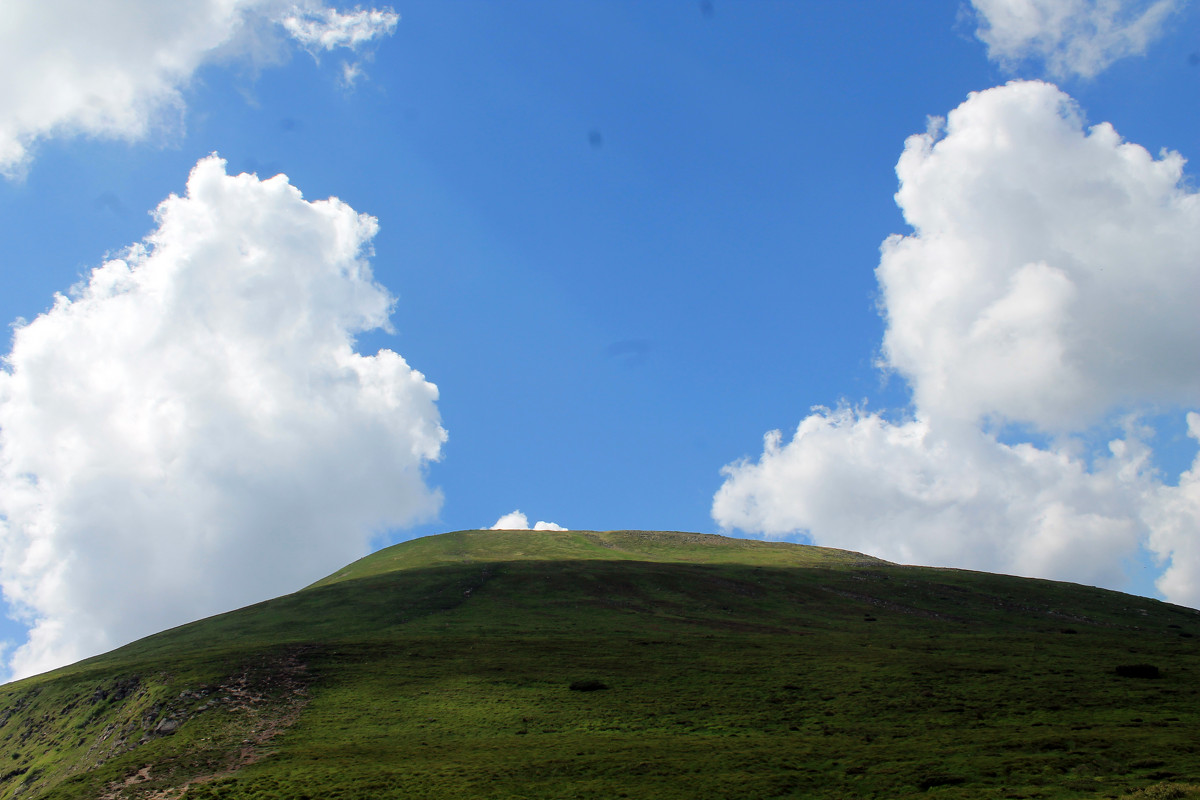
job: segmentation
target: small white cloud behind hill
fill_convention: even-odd
[[[564,531],[569,530],[553,522],[537,521],[531,529],[527,516],[519,510],[515,510],[500,517],[490,529],[495,530],[524,530],[547,531]]]

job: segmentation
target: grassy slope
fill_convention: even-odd
[[[108,654],[0,689],[0,800],[12,797],[141,797],[189,783],[186,798],[682,797],[1105,797],[1157,785],[1155,797],[1185,796],[1163,782],[1200,780],[1200,612],[1076,585],[950,570],[901,567],[848,552],[690,534],[630,532],[460,532],[408,542],[370,556],[296,594],[159,634]],[[1119,678],[1115,665],[1150,662],[1164,671],[1158,681]],[[571,681],[603,680],[607,691],[571,692]]]

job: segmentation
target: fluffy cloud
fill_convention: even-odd
[[[901,561],[972,567],[1121,586],[1122,564],[1143,545],[1170,563],[1158,586],[1173,601],[1200,604],[1200,464],[1182,476],[1178,486],[1165,485],[1149,466],[1151,432],[1136,422],[1140,410],[1200,406],[1200,315],[1200,196],[1185,187],[1182,156],[1167,152],[1156,158],[1103,123],[1085,129],[1079,108],[1057,88],[1042,82],[1018,82],[972,95],[944,121],[909,139],[897,167],[901,187],[896,197],[914,233],[886,240],[877,272],[884,318],[883,365],[900,373],[913,388],[914,418],[899,423],[860,410],[814,411],[786,445],[778,431],[768,435],[762,458],[729,465],[712,511],[720,525],[777,536],[806,531],[819,543],[864,550]],[[1108,456],[1087,459],[1089,431],[1124,414],[1124,435],[1108,443]],[[1051,434],[1054,445],[1006,444],[999,437],[1016,423]],[[1189,417],[1193,437],[1200,422]]]
[[[877,272],[887,324],[883,345],[886,361],[912,383],[917,407],[927,414],[970,421],[986,416],[1030,422],[1045,430],[1071,430],[1096,421],[1111,409],[1150,401],[1173,404],[1200,402],[1200,315],[1195,312],[1200,289],[1200,196],[1183,185],[1183,158],[1175,152],[1155,157],[1138,145],[1125,142],[1107,122],[1085,129],[1074,101],[1049,83],[1018,82],[975,94],[947,117],[945,128],[909,138],[896,169],[901,182],[897,200],[915,233],[886,240]]]
[[[500,517],[490,530],[531,530],[527,516],[519,510],[514,511]],[[569,529],[552,522],[539,521],[531,529],[537,531],[565,531]]]
[[[971,0],[981,23],[976,35],[987,45],[989,57],[1011,68],[1022,61],[1033,59],[1043,62],[1051,75],[1059,78],[1074,75],[1093,77],[1119,58],[1143,53],[1150,42],[1160,35],[1166,21],[1182,3],[1176,0]]]
[[[1182,474],[1177,486],[1157,486],[1144,511],[1149,531],[1149,548],[1168,566],[1156,584],[1166,597],[1200,609],[1200,453],[1189,469]],[[1200,444],[1200,414],[1188,413],[1187,420],[1189,435]]]
[[[390,349],[366,356],[354,351],[355,333],[387,326],[394,299],[373,278],[366,259],[377,222],[335,199],[308,203],[284,177],[227,176],[223,160],[211,156],[195,165],[184,197],[171,196],[156,209],[157,229],[127,253],[102,265],[43,315],[16,330],[0,381],[0,575],[5,596],[32,626],[28,641],[14,652],[10,666],[17,677],[56,666],[165,627],[289,591],[365,553],[373,534],[435,515],[441,496],[426,486],[422,466],[438,457],[445,437],[436,407],[437,389]]]
[[[0,175],[19,176],[27,168],[35,142],[46,137],[84,135],[138,141],[153,131],[179,126],[184,106],[182,91],[201,65],[240,58],[261,64],[279,60],[284,52],[283,37],[286,32],[307,48],[359,47],[394,30],[397,16],[389,11],[357,11],[343,15],[315,0],[182,0],[166,3],[155,0],[123,0],[101,3],[76,0],[6,0],[0,7],[0,102]]]

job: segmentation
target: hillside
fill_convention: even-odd
[[[0,798],[221,798],[607,798],[832,797],[1059,798],[1193,796],[1183,786],[1200,780],[1200,612],[1138,597],[1070,584],[963,571],[899,566],[851,552],[686,533],[462,531],[407,542],[371,555],[294,594],[170,630],[60,670],[0,687]],[[1155,666],[1158,678],[1124,668],[1138,665]]]

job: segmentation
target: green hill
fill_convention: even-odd
[[[1193,797],[1200,776],[1200,611],[1072,584],[963,571],[899,566],[851,552],[686,533],[465,531],[411,541],[373,554],[294,594],[164,632],[63,669],[0,687],[0,798],[302,799],[419,798],[1004,798]]]

